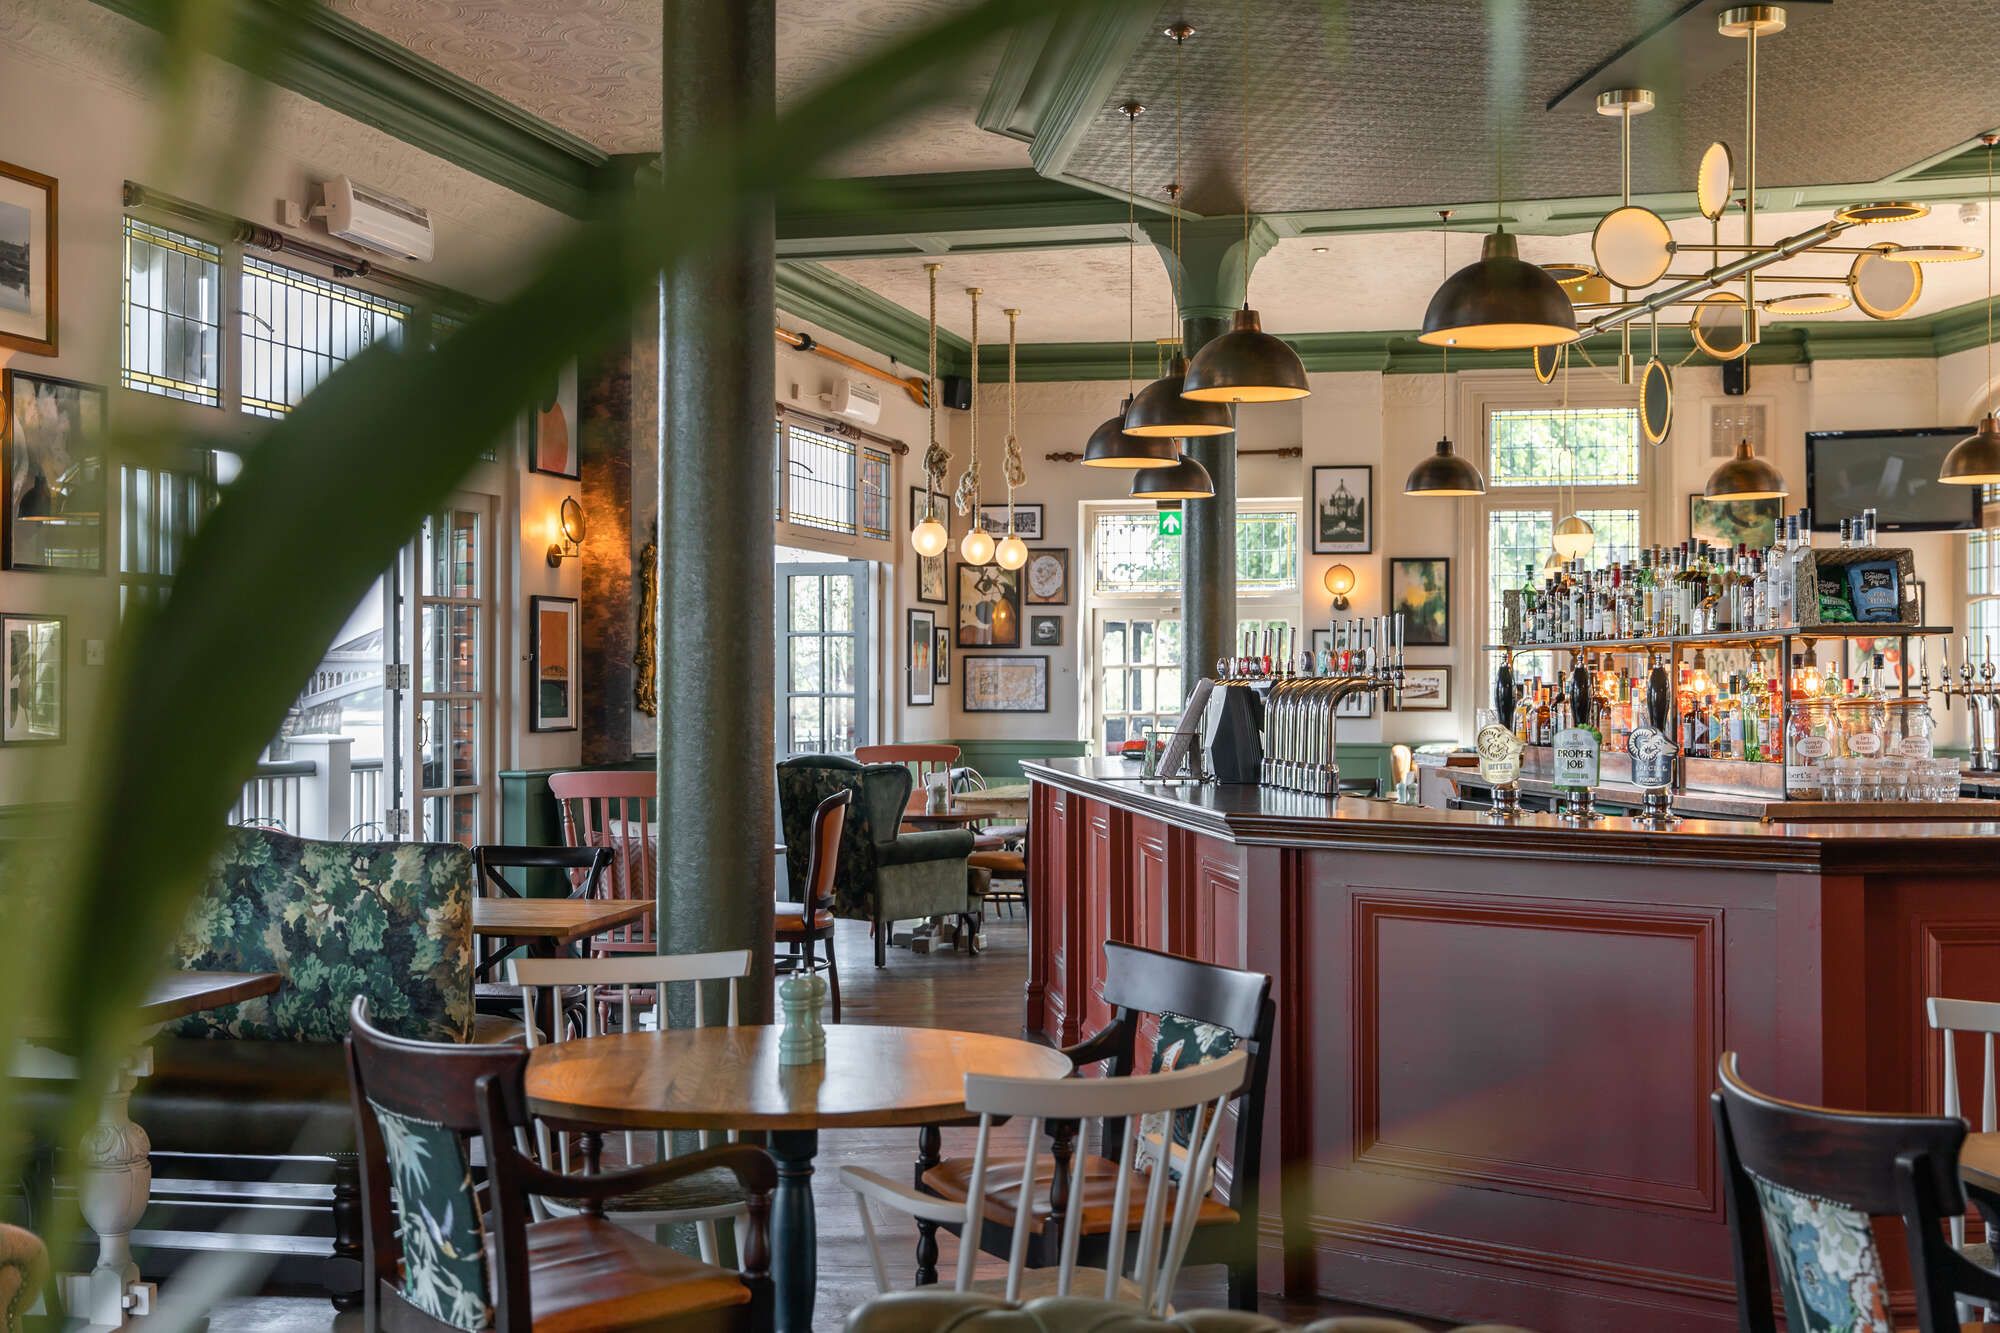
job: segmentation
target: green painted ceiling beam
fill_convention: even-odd
[[[1068,161],[1119,84],[1132,54],[1153,27],[1158,6],[1151,0],[1124,0],[1059,17],[1052,23],[1017,32],[1010,41],[975,119],[981,128],[1027,142],[1036,173],[1061,179]],[[1072,181],[1088,189],[1102,189],[1092,183]]]
[[[1024,169],[855,178],[809,182],[778,202],[778,254],[787,259],[827,259],[1077,247],[1124,243],[1128,236],[1125,204]]]
[[[777,304],[781,319],[786,315],[802,319],[847,338],[922,375],[928,364],[927,322],[897,304],[812,262],[782,261],[776,267]],[[969,364],[967,340],[942,329],[939,334],[940,373],[962,373]]]

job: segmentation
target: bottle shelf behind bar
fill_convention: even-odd
[[[1837,623],[1812,626],[1793,626],[1771,629],[1609,639],[1581,639],[1543,642],[1499,643],[1484,645],[1485,651],[1521,655],[1544,651],[1588,651],[1630,653],[1684,647],[1744,647],[1794,640],[1826,640],[1848,638],[1894,638],[1945,637],[1957,632],[1950,626],[1919,626],[1894,623],[1869,624]]]

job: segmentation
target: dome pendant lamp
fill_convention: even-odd
[[[2000,416],[1991,405],[1974,433],[1955,444],[1941,464],[1940,482],[1956,485],[1977,485],[2000,482]],[[1980,137],[1987,150],[1986,170],[1987,280],[1986,390],[1990,395],[1993,385],[1992,363],[1994,290],[1993,283],[1993,152],[2000,135],[1987,134]]]
[[[949,543],[949,530],[937,515],[937,496],[943,488],[949,460],[937,437],[938,360],[937,355],[937,274],[942,265],[937,262],[925,263],[929,285],[928,368],[925,397],[929,424],[929,440],[924,459],[926,516],[911,531],[912,548],[925,560],[941,556]]]
[[[1485,494],[1485,479],[1470,461],[1456,454],[1448,432],[1449,394],[1449,346],[1444,349],[1441,373],[1441,434],[1432,456],[1421,461],[1408,475],[1404,489],[1406,495],[1442,498],[1452,498]],[[1439,210],[1442,241],[1447,272],[1449,235],[1445,229],[1453,210]]]
[[[971,301],[970,355],[971,370],[970,456],[968,465],[960,480],[956,495],[957,506],[970,514],[971,526],[959,545],[961,558],[967,564],[982,566],[990,562],[995,550],[995,539],[984,527],[980,501],[980,482],[978,448],[980,351],[978,320],[980,288],[966,288]]]
[[[1215,495],[1212,479],[1202,463],[1180,453],[1172,466],[1145,470],[1135,474],[1130,494],[1133,498],[1158,501],[1208,499]]]
[[[1296,400],[1311,394],[1306,371],[1297,353],[1284,341],[1262,330],[1259,313],[1249,306],[1251,178],[1249,147],[1250,76],[1247,4],[1241,11],[1242,78],[1240,87],[1243,125],[1242,144],[1243,238],[1241,253],[1245,298],[1244,306],[1235,313],[1230,331],[1210,341],[1193,357],[1183,381],[1182,396],[1199,402],[1222,403],[1264,403]]]
[[[1146,109],[1138,102],[1127,102],[1118,109],[1128,119],[1128,393],[1118,413],[1098,426],[1089,437],[1082,462],[1086,466],[1103,468],[1154,469],[1172,466],[1179,456],[1178,446],[1172,438],[1146,438],[1126,432],[1126,419],[1134,402],[1136,317],[1136,119]]]
[[[1748,500],[1784,498],[1788,493],[1785,478],[1773,464],[1754,455],[1750,441],[1746,438],[1739,440],[1733,457],[1717,467],[1706,481],[1704,497],[1713,500]]]

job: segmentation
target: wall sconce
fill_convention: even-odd
[[[1354,571],[1343,563],[1336,563],[1326,570],[1323,580],[1327,592],[1332,595],[1332,607],[1337,610],[1349,609],[1349,595],[1357,585]]]
[[[551,522],[551,535],[553,539],[547,551],[547,563],[553,569],[559,569],[564,559],[580,556],[580,544],[585,536],[586,529],[584,513],[576,497],[566,497],[562,503],[558,517]]]

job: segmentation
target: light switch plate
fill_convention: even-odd
[[[85,665],[90,666],[104,666],[106,659],[106,648],[105,641],[101,639],[90,639],[85,641]]]

